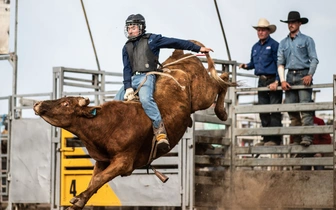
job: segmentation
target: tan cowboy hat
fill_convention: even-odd
[[[269,29],[271,34],[275,32],[276,30],[276,26],[272,24],[272,25],[270,24],[268,20],[264,18],[260,18],[258,22],[257,26],[251,26],[256,29],[259,28],[267,28]]]

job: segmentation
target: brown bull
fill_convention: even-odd
[[[136,169],[147,165],[151,151],[153,133],[152,124],[139,102],[110,101],[98,106],[88,106],[89,100],[82,97],[67,97],[59,99],[37,102],[34,106],[35,113],[39,115],[50,124],[67,130],[79,137],[86,147],[91,157],[96,160],[91,180],[86,190],[71,199],[72,206],[68,209],[81,210],[93,194],[106,183],[118,176],[129,176]],[[207,54],[208,62],[208,72],[204,67],[202,63],[198,58],[194,57],[179,61],[175,65],[171,63],[187,56],[177,49],[173,54],[164,64],[171,70],[170,74],[186,89],[181,89],[173,79],[165,76],[158,76],[155,95],[154,96],[164,120],[171,148],[177,144],[184,134],[188,126],[192,126],[191,115],[195,111],[208,108],[217,100],[215,110],[216,115],[223,121],[228,118],[224,108],[224,99],[228,86],[235,84],[228,82],[228,74],[217,76],[212,59]],[[158,157],[164,154],[157,154]]]

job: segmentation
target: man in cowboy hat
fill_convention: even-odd
[[[258,87],[268,87],[271,91],[258,91],[258,104],[282,104],[282,90],[276,90],[279,84],[279,78],[277,70],[277,58],[278,42],[271,38],[270,35],[276,31],[276,25],[270,24],[268,20],[264,18],[261,18],[256,26],[251,26],[256,29],[259,41],[253,45],[251,53],[251,58],[249,63],[245,64],[240,64],[239,67],[245,69],[249,70],[254,69],[254,74],[259,77],[258,83]],[[281,121],[282,117],[280,111],[275,113],[260,113],[261,123],[263,127],[282,127]],[[257,146],[269,146],[280,145],[282,140],[282,136],[278,135],[276,136],[263,136],[263,141],[255,145]]]
[[[308,103],[312,101],[312,88],[295,90],[290,89],[292,85],[303,85],[308,86],[312,85],[312,79],[317,67],[318,62],[314,40],[310,37],[301,33],[300,30],[300,25],[308,23],[308,19],[300,16],[300,13],[296,11],[289,12],[287,20],[280,20],[280,21],[288,24],[289,35],[280,42],[278,53],[278,71],[282,89],[286,91],[285,94],[286,98],[284,103]],[[288,112],[291,122],[291,126],[314,126],[312,111],[302,111],[300,117],[300,112]],[[293,138],[294,144],[300,144],[304,146],[309,146],[313,140],[313,135],[304,134],[302,135],[294,135]],[[287,77],[285,79],[285,69],[288,69]]]

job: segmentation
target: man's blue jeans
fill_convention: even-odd
[[[258,104],[262,105],[269,104],[281,104],[282,102],[282,98],[283,94],[282,90],[279,90],[275,91],[258,91]],[[260,118],[262,126],[263,127],[282,127],[282,122],[281,124],[282,116],[280,112],[273,112],[271,113],[260,113]],[[263,136],[263,141],[265,142],[272,141],[279,145],[281,144],[282,140],[282,136],[280,135],[277,135],[273,136]],[[258,85],[258,87],[266,87],[270,84],[274,82],[275,76],[274,77],[262,79],[263,78],[259,78]]]
[[[285,102],[286,104],[293,103],[307,103],[312,102],[312,89],[302,89],[300,90],[289,90],[285,92],[285,97],[286,95]],[[291,126],[312,126],[314,125],[313,118],[313,113],[310,111],[302,111],[300,117],[300,112],[288,112],[290,120],[291,120]],[[291,86],[298,85],[303,85],[303,81],[302,78],[308,74],[309,69],[305,69],[307,70],[294,71],[288,70],[287,77],[287,81]],[[302,136],[298,135],[293,135],[293,141],[299,143],[303,140],[309,141],[312,142],[313,140],[313,135],[303,134]]]
[[[142,81],[146,80],[144,84],[140,87],[139,93],[138,93],[140,101],[145,112],[152,121],[154,128],[158,128],[162,120],[160,112],[156,103],[154,100],[154,95],[156,79],[156,75],[150,74],[152,75],[147,75],[147,80],[146,77],[146,73],[136,75],[132,76],[132,88],[136,91],[141,83],[142,83]],[[124,85],[118,92],[115,97],[115,100],[124,100],[124,93],[125,95]]]

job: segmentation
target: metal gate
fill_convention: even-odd
[[[290,209],[313,208],[326,208],[331,209],[335,208],[335,162],[334,147],[335,141],[336,77],[334,74],[333,83],[313,85],[314,90],[326,88],[333,88],[334,95],[327,100],[331,101],[301,104],[258,105],[239,101],[242,97],[254,95],[258,91],[267,91],[267,88],[244,88],[240,87],[229,89],[230,98],[228,100],[229,119],[225,129],[208,132],[203,131],[196,135],[196,142],[201,143],[203,150],[195,156],[195,177],[196,192],[194,196],[202,202],[195,202],[195,208],[200,209],[210,209],[214,208],[231,209],[256,209],[263,208]],[[265,112],[280,112],[285,114],[289,111],[332,111],[333,125],[317,126],[288,127],[288,118],[283,120],[287,123],[282,127],[262,128],[255,119],[260,118],[249,119],[249,114],[257,114]],[[306,147],[288,145],[289,135],[301,133],[321,134],[326,133],[333,134],[333,144],[327,145],[313,145]],[[265,147],[256,147],[252,145],[260,140],[261,135],[280,135],[284,137],[285,144],[280,146]],[[328,153],[332,156],[310,158],[296,158],[296,154],[306,154],[309,153]],[[297,169],[301,167],[310,165],[325,166],[329,170],[317,171],[303,171]],[[235,81],[252,75],[235,73],[237,69],[233,68],[232,76]],[[217,65],[227,65],[233,63],[215,59]],[[218,137],[224,137],[229,132],[231,132],[228,139]],[[214,148],[210,146],[219,144],[222,146]],[[301,89],[307,87],[299,86],[292,88]],[[203,138],[197,136],[206,134]]]

